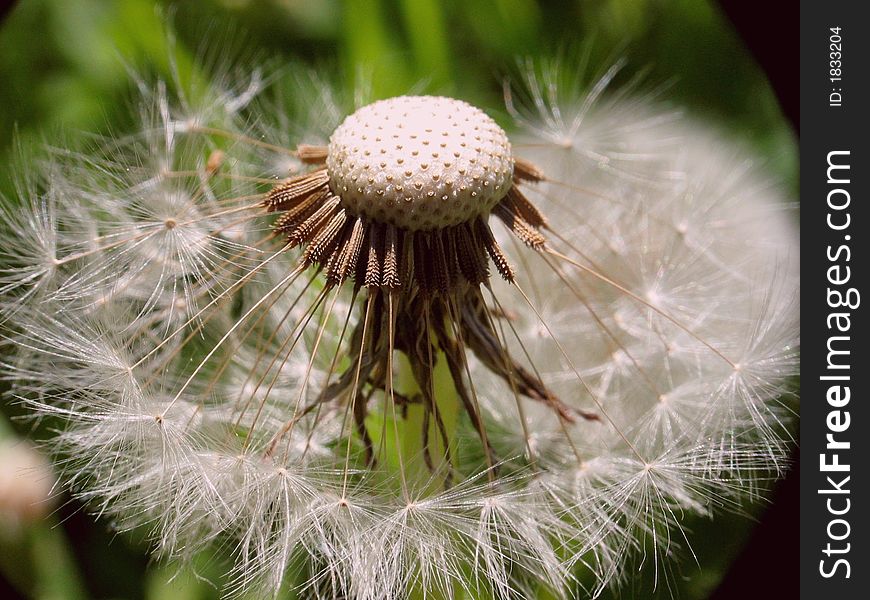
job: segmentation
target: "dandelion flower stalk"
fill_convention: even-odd
[[[625,577],[626,556],[651,549],[664,562],[680,544],[682,515],[735,506],[780,467],[788,445],[788,410],[781,403],[796,366],[796,255],[791,224],[775,189],[750,169],[741,152],[696,124],[656,111],[647,97],[605,93],[616,67],[585,93],[560,94],[547,73],[532,67],[507,97],[517,132],[511,136],[483,111],[459,99],[403,95],[343,111],[322,88],[320,114],[336,115],[319,139],[302,114],[288,127],[287,107],[269,101],[260,76],[236,88],[218,83],[196,102],[159,84],[142,99],[140,131],[81,152],[54,152],[40,173],[22,181],[17,198],[4,201],[2,316],[6,345],[15,352],[3,367],[15,397],[56,428],[52,443],[69,488],[120,529],[148,527],[160,555],[185,562],[207,546],[229,547],[235,564],[226,593],[255,589],[273,596],[286,585],[309,597],[376,599],[419,597],[570,597],[582,584],[590,595]]]

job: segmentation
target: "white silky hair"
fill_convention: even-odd
[[[790,436],[792,382],[798,366],[797,242],[790,204],[748,157],[752,152],[696,121],[657,107],[649,95],[607,92],[615,69],[587,89],[558,89],[554,72],[530,67],[508,106],[522,132],[513,137],[515,155],[542,167],[547,180],[523,189],[550,221],[549,253],[533,253],[494,228],[517,269],[517,285],[494,280],[486,293],[505,344],[572,409],[595,416],[567,426],[547,405],[519,397],[472,356],[469,373],[492,442],[504,462],[440,489],[433,476],[410,488],[388,464],[370,468],[349,461],[348,418],[343,406],[314,407],[342,361],[356,300],[350,289],[328,289],[313,271],[300,272],[300,252],[267,243],[271,218],[254,210],[267,185],[304,168],[291,151],[297,143],[323,143],[347,111],[330,87],[294,74],[300,90],[292,108],[279,94],[269,98],[260,73],[237,85],[220,80],[196,102],[162,84],[141,84],[140,130],[75,152],[54,152],[39,177],[28,178],[2,206],[0,288],[4,346],[15,353],[2,365],[15,397],[58,430],[49,442],[71,491],[122,529],[147,528],[160,556],[185,561],[209,546],[228,549],[236,563],[225,592],[278,594],[290,571],[304,572],[290,581],[314,596],[384,600],[403,597],[410,588],[451,598],[463,590],[499,598],[534,597],[541,587],[562,598],[583,582],[592,594],[623,579],[627,557],[653,547],[658,563],[686,543],[680,526],[685,516],[733,507],[786,467]],[[462,446],[476,441],[468,423],[455,433]]]

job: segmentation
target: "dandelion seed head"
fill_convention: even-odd
[[[627,558],[652,542],[657,560],[671,559],[684,515],[731,507],[782,468],[789,445],[789,379],[797,369],[797,251],[786,203],[742,150],[700,124],[657,109],[649,96],[606,92],[617,67],[587,89],[559,89],[546,69],[530,68],[507,106],[517,125],[509,135],[481,110],[461,100],[409,95],[368,104],[347,116],[328,85],[295,77],[295,113],[279,95],[271,99],[259,73],[237,85],[216,84],[191,103],[183,92],[144,84],[138,131],[80,153],[53,157],[43,174],[21,185],[15,210],[4,202],[0,280],[3,345],[15,352],[2,366],[16,400],[63,425],[50,440],[69,488],[119,529],[146,529],[159,556],[186,562],[209,546],[229,547],[234,561],[226,593],[275,592],[288,582],[311,597],[390,600],[408,595],[531,597],[542,587],[563,598],[587,581],[590,595],[622,578]]]

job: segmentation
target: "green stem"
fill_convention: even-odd
[[[33,526],[30,531],[30,552],[35,582],[34,596],[41,600],[69,600],[84,599],[88,597],[83,582],[63,531],[54,523],[43,522]]]
[[[410,485],[425,486],[432,474],[424,459],[423,429],[425,424],[425,407],[421,402],[407,407],[407,415],[400,427],[401,440],[399,445],[407,471],[406,476]],[[459,399],[445,360],[440,354],[433,356],[434,366],[432,376],[436,409],[443,423],[448,443],[451,447],[449,460],[454,470],[457,468],[456,437],[457,418],[460,408]],[[435,415],[431,414],[429,419],[428,428],[428,451],[435,469],[440,474],[428,487],[429,491],[435,492],[441,488],[446,472],[446,451]],[[397,372],[397,387],[405,394],[411,396],[420,394],[420,387],[414,377],[407,357],[401,356]]]

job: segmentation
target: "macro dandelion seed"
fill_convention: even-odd
[[[455,98],[402,95],[343,112],[323,90],[324,114],[341,115],[328,138],[312,144],[316,123],[293,122],[261,97],[268,94],[259,75],[235,90],[216,87],[197,103],[159,84],[142,99],[140,131],[80,152],[57,152],[4,203],[2,309],[5,344],[15,352],[3,367],[14,397],[53,425],[56,459],[71,490],[121,529],[147,528],[160,556],[185,562],[210,545],[233,550],[228,595],[256,589],[269,597],[288,585],[313,598],[399,599],[414,591],[434,597],[535,597],[544,589],[560,597],[594,592],[625,577],[626,557],[651,548],[664,561],[680,544],[682,515],[735,506],[780,467],[788,448],[788,379],[796,372],[796,249],[786,204],[737,148],[693,122],[657,110],[648,99],[605,94],[612,72],[586,93],[561,98],[532,71],[507,98],[516,125],[510,135],[482,110]]]

